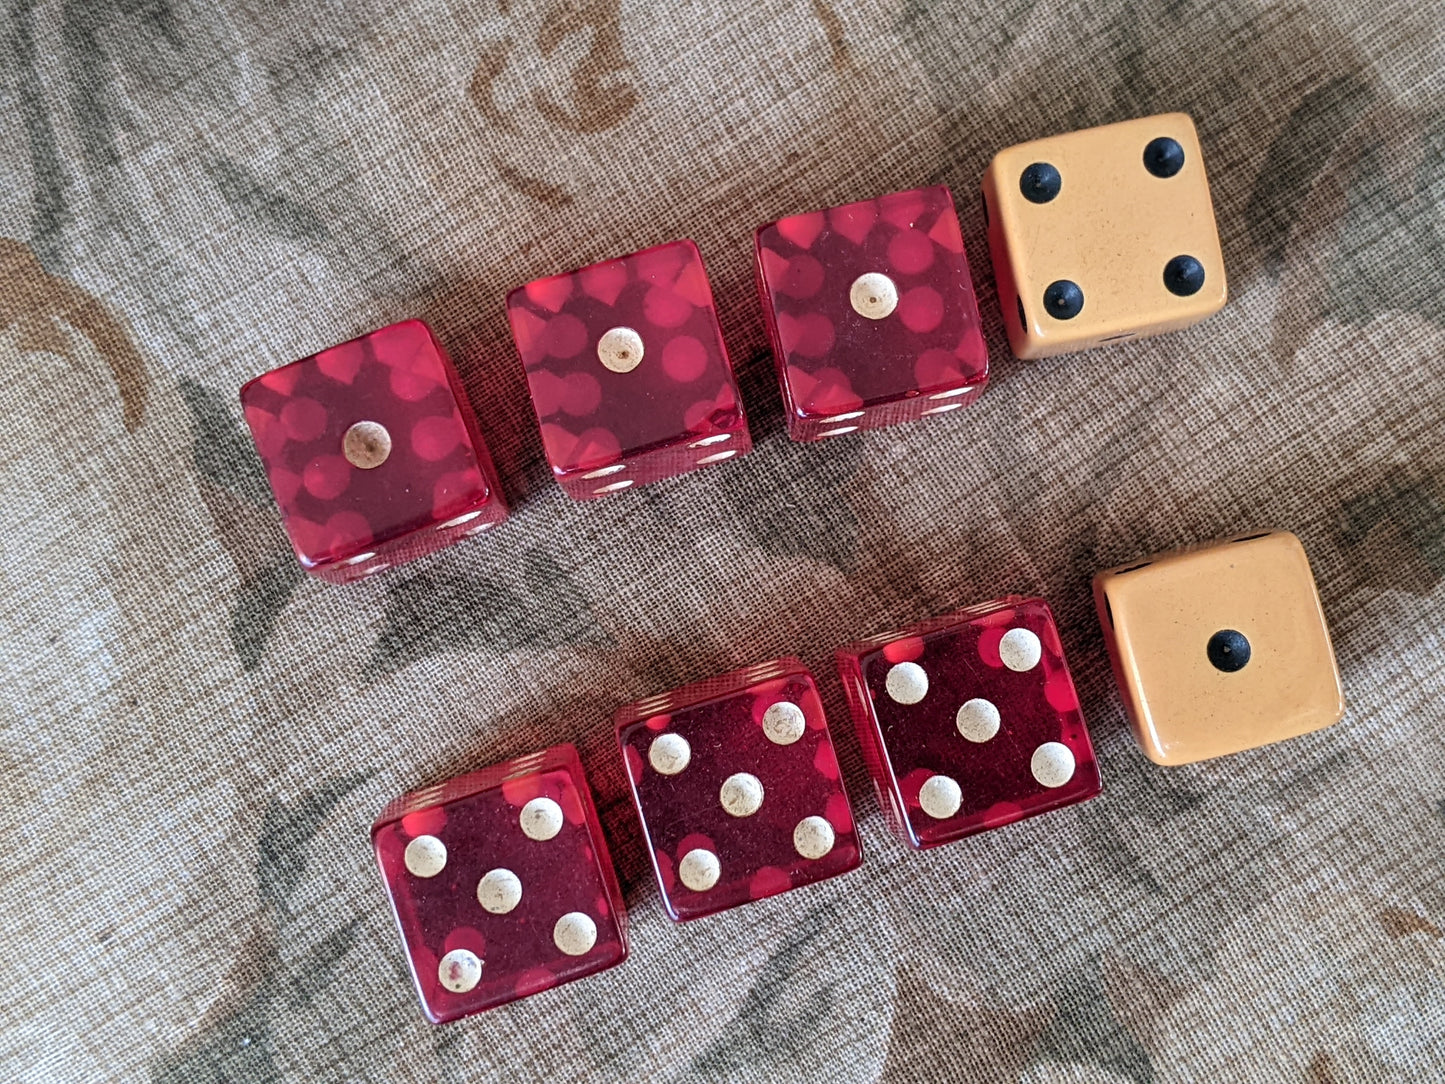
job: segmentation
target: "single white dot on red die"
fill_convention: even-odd
[[[962,793],[959,785],[953,778],[937,773],[926,780],[920,789],[919,800],[923,811],[934,819],[946,819],[955,815],[961,806]]]
[[[683,884],[692,891],[703,892],[712,888],[717,882],[720,876],[720,862],[715,854],[703,848],[696,848],[687,852],[679,862],[678,871],[679,877]]]
[[[558,949],[570,956],[581,956],[591,950],[596,943],[597,931],[594,921],[583,912],[569,912],[558,919],[553,930],[553,940]]]
[[[760,780],[750,773],[740,772],[728,777],[723,783],[720,794],[721,805],[731,815],[737,817],[747,817],[757,812],[764,800],[764,789]]]
[[[661,774],[671,776],[682,772],[690,763],[691,747],[682,735],[675,733],[665,733],[655,738],[649,747],[648,755],[649,761],[653,768]]]
[[[773,743],[779,745],[791,745],[802,737],[806,727],[806,716],[798,705],[789,701],[780,701],[769,706],[763,714],[762,724],[765,735]]]
[[[387,461],[392,449],[392,438],[387,429],[376,421],[364,420],[351,425],[342,437],[343,454],[348,462],[361,469],[375,469]]]
[[[478,901],[485,910],[493,914],[507,914],[519,904],[523,891],[521,881],[515,873],[505,868],[495,868],[485,874],[478,883],[477,892]]]
[[[604,333],[599,340],[597,347],[597,354],[603,366],[614,373],[625,374],[635,369],[643,361],[644,345],[641,336],[631,327],[615,327]]]
[[[928,675],[919,664],[909,661],[895,663],[887,673],[885,680],[885,688],[891,699],[900,704],[909,705],[918,703],[926,696],[929,686]]]
[[[544,796],[529,800],[522,808],[519,819],[523,833],[529,838],[538,841],[546,841],[555,837],[561,830],[563,823],[563,813],[557,802]]]
[[[437,837],[430,835],[420,835],[409,841],[404,851],[403,857],[406,868],[415,876],[422,878],[429,878],[435,876],[443,870],[447,861],[447,850],[445,844]]]
[[[897,308],[899,297],[897,287],[889,276],[876,272],[870,272],[857,277],[850,289],[850,303],[855,312],[871,320],[880,320],[886,318]]]
[[[794,827],[793,840],[795,850],[800,856],[812,860],[820,859],[828,854],[833,848],[835,841],[835,834],[830,822],[821,816],[813,815],[804,818]]]
[[[1031,775],[1044,787],[1055,788],[1063,786],[1071,780],[1075,772],[1076,762],[1072,751],[1061,742],[1046,742],[1037,747],[1032,756],[1030,765]]]
[[[989,700],[982,698],[975,698],[967,701],[956,712],[956,726],[960,734],[970,742],[981,743],[992,739],[997,733],[1000,727],[1001,718],[998,708]]]
[[[1036,666],[1041,658],[1041,642],[1036,634],[1026,628],[1013,628],[1004,634],[999,644],[999,655],[1006,668],[1016,672],[1026,672]]]
[[[454,993],[465,993],[474,989],[480,980],[483,966],[482,961],[471,951],[464,949],[454,949],[442,957],[438,967],[438,978],[442,986]]]

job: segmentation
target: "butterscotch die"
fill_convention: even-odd
[[[1345,711],[1340,677],[1311,569],[1299,539],[1287,531],[1273,531],[1232,538],[1205,546],[1158,555],[1098,574],[1093,582],[1096,605],[1116,677],[1138,743],[1149,758],[1158,764],[1177,765],[1212,758],[1302,735],[1336,723]]]
[[[1122,122],[1020,144],[997,153],[984,176],[983,191],[999,298],[1011,347],[1018,358],[1033,359],[1186,328],[1221,309],[1227,297],[1226,277],[1198,135],[1189,115],[1172,113]]]

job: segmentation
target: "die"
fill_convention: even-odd
[[[1344,713],[1343,689],[1326,622],[1308,559],[1298,538],[1285,530],[1242,535],[1202,546],[1157,555],[1097,574],[1093,582],[1096,607],[1115,675],[1138,745],[1153,762],[1166,765],[1185,764],[1269,744],[1333,725]]]
[[[296,556],[305,570],[329,582],[345,583],[371,575],[488,530],[507,519],[507,507],[500,482],[459,379],[442,346],[423,321],[407,319],[271,371],[246,383],[240,392],[243,413],[264,466]]]
[[[1189,115],[1174,113],[1136,119],[1020,144],[997,153],[985,173],[983,190],[990,248],[1005,325],[1014,354],[1027,360],[1185,328],[1220,310],[1227,297],[1226,275],[1198,135]]]
[[[425,1016],[433,1023],[446,1023],[618,965],[628,953],[625,906],[592,797],[575,747],[560,745],[400,797],[385,808],[372,827],[373,846]]]
[[[506,303],[513,336],[524,367],[551,472],[571,498],[589,499],[729,460],[750,450],[751,441],[738,389],[716,317],[711,290],[700,253],[692,241],[682,240],[530,283],[509,293]]]
[[[949,188],[933,186],[793,216],[759,227],[755,236],[757,282],[793,440],[811,441],[953,411],[976,400],[988,382],[988,360],[961,232]]]
[[[838,650],[836,658],[864,754],[887,821],[900,840],[915,848],[925,849],[1096,796],[1102,790],[1098,768],[1051,611],[1042,599],[1011,596],[931,620],[907,630],[874,637]]]
[[[667,914],[675,921],[686,921],[848,872],[862,863],[862,852],[814,676],[796,659],[786,658],[749,667],[628,705],[616,712],[615,723],[631,789]]]

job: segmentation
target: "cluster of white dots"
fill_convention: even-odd
[[[1061,742],[1049,741],[1038,746],[1031,757],[1030,770],[1035,780],[1044,787],[1055,788],[1065,785],[1074,775],[1076,764],[1071,750]],[[955,715],[955,726],[961,736],[969,742],[982,744],[994,738],[1001,726],[1001,715],[995,704],[985,698],[971,698],[958,708]],[[892,700],[903,705],[917,704],[925,698],[929,689],[928,673],[917,662],[905,661],[894,664],[885,676],[885,691]],[[934,819],[946,819],[958,813],[962,803],[962,789],[956,780],[944,774],[933,774],[920,787],[919,800],[924,812]],[[1015,672],[1028,672],[1039,664],[1043,650],[1038,636],[1028,629],[1015,627],[1005,633],[999,644],[999,653],[1004,666]]]
[[[522,901],[523,886],[519,877],[509,869],[498,867],[486,872],[477,884],[476,897],[483,909],[492,914],[503,915],[512,912]],[[443,987],[454,993],[465,993],[475,988],[482,978],[483,962],[474,952],[458,948],[445,953],[438,966],[438,978]],[[424,879],[435,877],[445,869],[448,859],[447,847],[438,836],[423,834],[409,840],[403,852],[403,864],[413,876]],[[569,956],[582,956],[594,947],[597,937],[596,923],[584,912],[570,912],[561,916],[553,926],[553,941],[558,949]],[[555,838],[563,828],[564,818],[560,805],[550,798],[537,797],[523,805],[519,818],[520,829],[530,839],[541,842]]]
[[[766,799],[763,784],[754,774],[738,772],[727,777],[720,788],[719,799],[722,808],[731,816],[742,818],[756,814]],[[762,728],[769,741],[781,746],[791,745],[802,737],[806,728],[806,715],[796,703],[780,701],[768,707],[763,715]],[[680,733],[667,732],[654,739],[648,748],[648,760],[654,770],[665,776],[677,776],[690,765],[692,747]],[[793,832],[793,848],[803,859],[816,860],[830,853],[835,843],[834,829],[826,818],[812,814],[799,821]],[[716,886],[721,874],[720,858],[707,848],[690,849],[679,861],[678,876],[685,886],[695,892],[705,892]]]

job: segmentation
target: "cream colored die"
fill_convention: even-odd
[[[1009,342],[1018,358],[1033,359],[1176,330],[1191,325],[1221,309],[1227,297],[1226,277],[1198,135],[1189,115],[1175,113],[1137,119],[1019,144],[996,154],[983,181],[991,253]]]
[[[1301,735],[1334,724],[1345,710],[1340,677],[1313,575],[1300,541],[1288,531],[1270,531],[1155,556],[1097,574],[1094,581],[1095,602],[1115,674],[1136,739],[1148,758],[1159,764],[1182,764],[1229,754]]]

